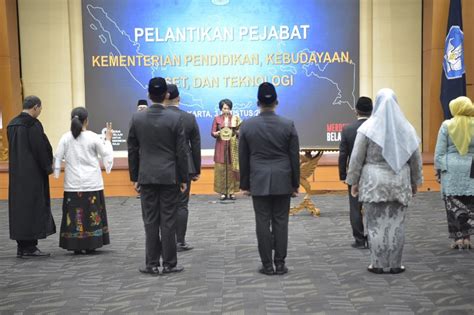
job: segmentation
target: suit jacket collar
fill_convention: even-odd
[[[168,106],[165,108],[177,111],[180,111],[181,109],[179,107],[172,105]]]
[[[158,109],[160,110],[164,110],[165,108],[165,106],[163,104],[155,103],[153,104],[149,107],[149,111],[150,109],[154,110]]]
[[[260,112],[259,115],[262,116],[273,116],[277,115],[275,111],[263,111],[265,112]]]

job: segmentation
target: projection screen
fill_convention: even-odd
[[[359,91],[359,0],[333,0],[270,1],[240,0],[165,1],[155,0],[82,0],[86,103],[90,116],[90,129],[100,133],[106,121],[113,121],[115,132],[113,142],[115,150],[126,150],[126,140],[130,118],[135,111],[138,99],[147,99],[147,85],[150,77],[161,76],[179,86],[181,99],[180,107],[196,116],[201,131],[202,149],[213,149],[215,140],[209,135],[213,117],[219,113],[218,101],[226,97],[234,103],[233,112],[244,120],[258,114],[257,99],[257,86],[266,80],[276,86],[279,102],[277,113],[295,121],[302,148],[338,148],[341,127],[355,119],[354,107]]]

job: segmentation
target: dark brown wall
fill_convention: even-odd
[[[21,109],[21,94],[20,71],[17,17],[17,5],[16,0],[0,0],[0,91],[0,110],[2,114],[2,120],[3,128],[1,133],[2,139],[0,146],[0,160],[7,160],[6,149],[8,146],[6,136],[6,127],[11,118],[18,114]]]

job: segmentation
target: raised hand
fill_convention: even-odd
[[[112,122],[106,122],[106,130],[105,139],[109,141],[113,140],[112,139],[113,131],[112,126]]]

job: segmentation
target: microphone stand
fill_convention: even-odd
[[[230,198],[229,197],[228,180],[228,142],[230,141],[224,140],[224,155],[225,173],[225,191],[226,199]]]
[[[225,200],[221,200],[221,203],[234,203],[235,201],[230,199],[230,197],[228,181],[229,180],[228,173],[229,155],[229,146],[230,140],[222,140],[222,137],[220,141],[224,141],[224,154],[225,174],[225,193],[226,197]],[[224,127],[229,127],[229,126],[225,124],[225,116],[224,118]],[[231,123],[230,118],[229,116],[229,120],[228,124],[230,125]]]

